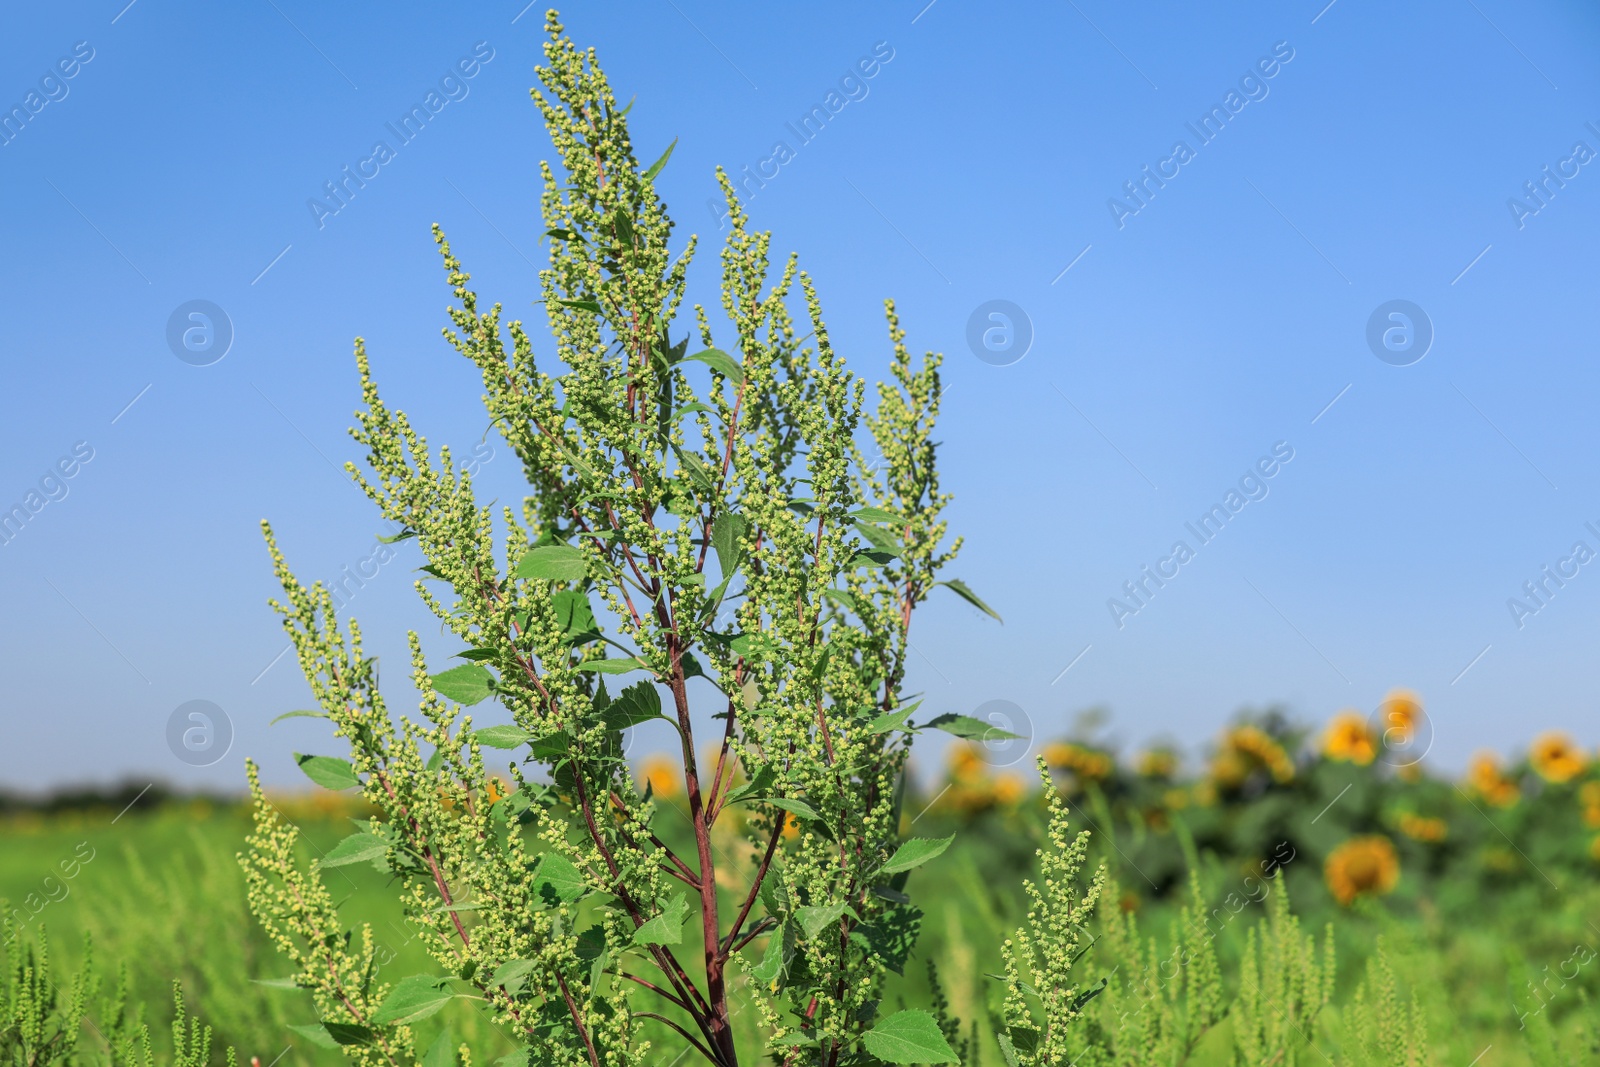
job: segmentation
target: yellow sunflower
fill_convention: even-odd
[[[1369,765],[1377,755],[1377,742],[1360,712],[1348,710],[1339,713],[1330,720],[1321,738],[1321,748],[1324,756],[1332,760],[1352,763],[1363,766]]]
[[[1404,813],[1399,816],[1398,827],[1404,835],[1416,841],[1433,843],[1444,840],[1448,831],[1447,825],[1442,819],[1417,815],[1412,813]]]
[[[1520,791],[1515,783],[1504,774],[1498,755],[1491,752],[1479,752],[1473,757],[1468,774],[1468,784],[1490,803],[1500,807],[1510,807],[1519,799]]]
[[[1530,764],[1541,777],[1552,783],[1565,783],[1580,774],[1587,765],[1587,757],[1571,736],[1561,731],[1546,731],[1535,738],[1529,753]]]
[[[1227,787],[1238,787],[1256,769],[1266,770],[1277,783],[1287,783],[1293,779],[1295,771],[1294,763],[1282,747],[1266,732],[1255,726],[1246,726],[1229,730],[1225,735],[1212,765],[1212,776],[1217,784]]]
[[[681,769],[675,760],[660,753],[647,756],[641,763],[640,776],[649,787],[653,796],[662,799],[673,799],[682,794]]]
[[[1136,768],[1142,777],[1169,780],[1177,773],[1179,764],[1178,755],[1169,749],[1157,748],[1143,751],[1138,755]]]
[[[1413,691],[1401,688],[1390,690],[1380,707],[1381,717],[1380,723],[1383,731],[1381,740],[1389,747],[1403,747],[1411,742],[1423,718],[1423,711],[1420,696]]]
[[[1082,780],[1099,781],[1109,778],[1114,768],[1113,760],[1106,754],[1071,742],[1054,742],[1045,746],[1041,754],[1050,768],[1070,772]]]
[[[1324,869],[1326,885],[1341,905],[1350,905],[1358,896],[1387,894],[1397,886],[1400,872],[1398,858],[1392,843],[1388,838],[1377,835],[1353,838],[1343,843],[1328,856]]]

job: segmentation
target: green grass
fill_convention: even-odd
[[[340,1062],[286,1028],[314,1020],[308,994],[256,983],[288,971],[249,917],[235,856],[248,826],[244,809],[198,802],[130,812],[114,822],[113,810],[10,818],[0,825],[0,895],[27,919],[26,934],[46,926],[58,969],[67,974],[81,963],[83,935],[91,934],[103,971],[127,965],[134,998],[159,1036],[170,1018],[170,983],[181,979],[192,1011],[217,1030],[217,1048],[234,1047],[243,1065],[255,1056],[263,1066]],[[1483,1052],[1482,1066],[1586,1062],[1595,1055],[1583,1033],[1600,986],[1600,962],[1582,947],[1600,947],[1600,895],[1592,878],[1559,891],[1528,878],[1473,895],[1449,886],[1403,887],[1394,897],[1345,909],[1334,903],[1311,860],[1295,860],[1284,869],[1289,893],[1305,930],[1318,932],[1332,921],[1338,958],[1338,992],[1309,1035],[1329,1063],[1353,1062],[1340,1054],[1342,1017],[1380,937],[1399,977],[1403,1001],[1415,994],[1429,1017],[1430,1062],[1465,1067]],[[996,1001],[1000,943],[1020,921],[1020,880],[1029,873],[1039,828],[1028,808],[987,814],[960,833],[955,848],[917,874],[913,887],[926,914],[922,946],[890,1000],[924,1003],[927,958],[936,961],[954,1013],[983,1030],[975,1063],[1000,1063],[987,1022]],[[384,949],[383,978],[391,980],[438,969],[412,939],[383,874],[351,866],[326,873],[351,922],[366,921]],[[1231,998],[1247,930],[1266,916],[1238,860],[1223,861],[1207,853],[1201,862],[1203,880],[1216,908],[1212,929]],[[1175,902],[1156,896],[1118,849],[1101,847],[1127,905],[1138,907],[1143,934],[1165,942]],[[469,1002],[461,1000],[422,1031],[424,1048],[443,1020],[473,1049],[475,1064],[489,1063],[516,1044]],[[291,810],[311,856],[351,832],[347,819]],[[1224,1021],[1200,1044],[1192,1064],[1231,1064],[1229,1023]],[[1544,981],[1546,1008],[1522,1029],[1517,1012],[1538,1005],[1528,981]],[[1090,955],[1086,971],[1097,978],[1122,962]],[[679,1051],[665,1032],[653,1036],[667,1064]],[[1101,1000],[1102,1021],[1138,1007]],[[1540,1053],[1549,1028],[1563,1043],[1563,1051]],[[1324,1063],[1316,1052],[1304,1050],[1299,1063]],[[957,826],[925,825],[918,832],[947,832]],[[1179,839],[1167,833],[1164,843],[1181,855]]]

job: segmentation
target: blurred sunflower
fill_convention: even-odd
[[[1497,754],[1485,751],[1477,753],[1473,758],[1468,771],[1468,784],[1491,804],[1501,807],[1511,807],[1519,799],[1520,791],[1515,783],[1504,774]]]
[[[1155,748],[1141,752],[1137,758],[1136,769],[1138,774],[1147,778],[1170,780],[1176,775],[1179,767],[1179,757],[1173,750],[1165,748]]]
[[[1336,714],[1329,722],[1321,738],[1321,748],[1323,755],[1329,759],[1364,766],[1371,764],[1377,753],[1377,741],[1368,727],[1365,719],[1359,712],[1348,710]]]
[[[1398,858],[1392,842],[1388,838],[1375,835],[1353,838],[1343,843],[1328,856],[1324,866],[1325,881],[1331,893],[1343,905],[1350,905],[1358,896],[1387,894],[1397,886],[1400,872]]]
[[[1293,780],[1295,770],[1293,762],[1281,745],[1259,727],[1245,726],[1229,730],[1225,735],[1212,765],[1212,777],[1219,786],[1235,788],[1243,784],[1254,770],[1264,770],[1279,784]]]
[[[1053,742],[1045,746],[1041,754],[1050,769],[1069,772],[1081,780],[1096,782],[1109,778],[1114,770],[1114,762],[1108,754],[1069,742]]]
[[[681,770],[676,761],[666,755],[657,753],[647,756],[642,762],[640,768],[640,776],[648,786],[653,796],[664,799],[672,799],[682,795]]]
[[[1584,819],[1585,825],[1591,828],[1600,828],[1600,781],[1592,781],[1584,784],[1579,791],[1579,799],[1584,808]]]
[[[1391,747],[1409,745],[1424,717],[1420,696],[1410,689],[1397,688],[1389,692],[1380,706],[1381,721],[1384,732],[1382,740]]]
[[[1434,817],[1420,816],[1413,813],[1402,813],[1397,820],[1398,828],[1407,837],[1420,842],[1435,843],[1444,840],[1447,835],[1448,827],[1444,820]]]
[[[1529,755],[1530,764],[1536,772],[1547,781],[1558,784],[1567,782],[1581,773],[1587,765],[1587,758],[1572,736],[1560,731],[1546,731],[1534,739]]]

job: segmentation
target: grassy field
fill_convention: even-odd
[[[1304,931],[1321,943],[1327,928],[1336,961],[1331,999],[1303,1026],[1299,1055],[1281,1063],[1388,1063],[1382,1052],[1361,1054],[1356,1031],[1371,1017],[1382,1030],[1417,1009],[1425,1021],[1427,1063],[1482,1066],[1595,1062],[1600,897],[1591,850],[1589,766],[1555,783],[1537,759],[1478,770],[1465,786],[1414,775],[1407,779],[1328,751],[1274,777],[1272,755],[1250,734],[1224,742],[1205,775],[1181,782],[1163,765],[1124,769],[1086,743],[1046,749],[1084,827],[1095,827],[1094,857],[1114,879],[1087,971],[1112,983],[1090,1007],[1091,1024],[1109,1032],[1135,1024],[1172,992],[1161,973],[1192,871],[1202,889],[1205,939],[1217,951],[1228,1004],[1255,987],[1240,963],[1285,892]],[[171,982],[181,980],[191,1010],[215,1029],[218,1043],[266,1067],[339,1061],[288,1027],[315,1021],[307,993],[265,985],[288,970],[250,918],[236,856],[249,824],[243,805],[191,799],[138,807],[120,816],[110,805],[46,814],[16,810],[0,819],[0,889],[25,940],[47,932],[58,975],[81,967],[85,934],[111,987],[118,965],[127,967],[134,1001],[159,1035],[171,1016]],[[915,875],[926,936],[891,996],[921,1002],[933,960],[952,1011],[978,1032],[969,1063],[1001,1063],[990,1030],[1002,941],[1016,926],[1042,825],[1037,796],[973,751],[957,749],[942,781],[915,805],[918,834],[957,833],[956,846]],[[353,865],[326,874],[352,924],[369,923],[387,979],[438,969],[414,940],[383,874]],[[278,797],[282,814],[299,828],[308,860],[350,833],[356,809],[336,794]],[[465,999],[420,1029],[423,1046],[446,1023],[482,1064],[503,1057],[518,1044]],[[1198,1040],[1185,1063],[1249,1063],[1236,1049],[1239,1012],[1230,1010]],[[1130,914],[1155,945],[1154,966],[1141,980],[1127,940],[1105,935]],[[1396,978],[1392,993],[1368,972],[1380,954]],[[665,1065],[679,1050],[666,1031],[654,1036]],[[1256,752],[1242,767],[1228,765],[1229,752]]]

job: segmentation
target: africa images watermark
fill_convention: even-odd
[[[804,111],[796,121],[785,122],[786,137],[774,142],[767,157],[752,165],[746,163],[732,179],[740,194],[742,202],[747,205],[768,182],[779,176],[783,167],[798,158],[799,150],[813,141],[850,103],[864,101],[870,93],[870,83],[895,56],[895,50],[886,40],[873,44],[870,54],[862,56],[840,76],[835,87],[829,88],[819,103]],[[708,211],[717,222],[719,230],[727,226],[728,208],[720,198],[708,198]],[[792,135],[795,144],[789,144],[788,135]]]
[[[1240,477],[1236,487],[1230,487],[1223,495],[1221,502],[1213,505],[1195,520],[1184,524],[1195,540],[1196,548],[1183,539],[1175,541],[1167,555],[1152,565],[1143,566],[1139,576],[1122,584],[1126,600],[1116,597],[1108,598],[1106,605],[1118,630],[1125,628],[1127,618],[1136,615],[1148,605],[1158,591],[1180,574],[1182,566],[1197,557],[1197,548],[1210,543],[1234,516],[1238,515],[1250,503],[1266,499],[1270,492],[1269,481],[1296,455],[1293,448],[1286,440],[1273,444],[1270,455],[1264,455]]]
[[[470,92],[469,82],[496,56],[495,49],[483,40],[474,45],[470,56],[462,57],[439,78],[437,87],[428,90],[420,103],[415,103],[396,120],[384,125],[396,142],[392,147],[386,139],[374,142],[368,155],[353,166],[345,163],[336,179],[324,182],[324,196],[307,198],[307,206],[319,230],[325,228],[327,219],[338,214],[353,201],[358,192],[381,173],[381,168],[397,158],[399,149],[411,143],[448,104],[465,100]]]
[[[1567,181],[1577,177],[1583,166],[1596,158],[1596,151],[1583,140],[1575,141],[1567,157],[1558,159],[1553,168],[1548,163],[1542,167],[1541,176],[1524,182],[1522,199],[1516,196],[1508,198],[1507,207],[1519,231],[1524,229],[1528,218],[1538,215],[1565,185]],[[1600,129],[1593,121],[1585,123],[1586,128],[1599,139]]]
[[[86,441],[79,441],[73,445],[69,454],[64,454],[38,478],[37,487],[30,487],[20,501],[0,511],[0,545],[9,545],[22,531],[24,527],[50,503],[63,501],[70,493],[70,482],[95,455],[94,448]]]
[[[37,88],[29,88],[20,102],[0,111],[0,147],[9,146],[21,133],[49,104],[65,100],[70,92],[70,81],[81,72],[82,67],[94,59],[96,51],[85,39],[74,44],[70,55],[60,57],[37,81]]]
[[[1521,598],[1513,596],[1507,599],[1507,606],[1517,630],[1524,628],[1528,619],[1546,607],[1566,584],[1578,576],[1582,566],[1596,558],[1596,551],[1583,540],[1577,540],[1571,547],[1569,554],[1556,560],[1554,566],[1544,563],[1538,576],[1523,583]],[[1585,528],[1600,541],[1600,531],[1594,522],[1585,522]]]
[[[1175,141],[1166,157],[1142,167],[1140,177],[1124,182],[1123,188],[1126,198],[1110,197],[1106,203],[1113,222],[1119,230],[1125,228],[1126,220],[1144,209],[1168,180],[1175,179],[1181,172],[1181,168],[1197,158],[1199,148],[1211,143],[1248,104],[1265,100],[1270,92],[1269,82],[1295,57],[1295,50],[1286,40],[1273,44],[1271,55],[1262,57],[1238,79],[1238,89],[1229,89],[1220,104],[1215,104],[1195,121],[1184,124],[1195,139],[1195,148],[1185,140]]]

